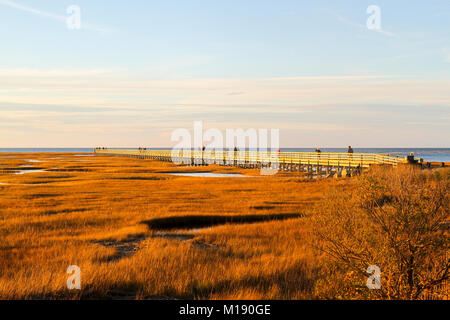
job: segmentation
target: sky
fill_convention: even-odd
[[[316,1],[280,0],[174,1],[40,0],[0,0],[0,147],[172,147],[171,133],[178,128],[192,129],[194,121],[203,121],[204,128],[280,129],[280,147],[450,147],[450,1],[386,1],[370,0]],[[380,10],[380,29],[369,29],[366,22],[372,15],[366,8],[375,4]],[[80,29],[66,21],[75,13],[67,10],[71,5],[80,8]]]

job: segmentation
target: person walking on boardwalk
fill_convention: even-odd
[[[347,152],[349,155],[349,159],[352,159],[353,150],[351,146],[348,146],[348,148]]]
[[[202,165],[205,165],[204,155],[206,148],[205,146],[202,146],[201,152],[202,151],[201,155],[202,159]]]

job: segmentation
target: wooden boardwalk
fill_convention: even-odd
[[[360,173],[364,168],[368,168],[372,165],[385,165],[396,166],[403,163],[416,163],[422,161],[412,156],[403,157],[385,154],[365,153],[328,153],[306,152],[277,152],[243,151],[191,150],[155,150],[133,149],[95,149],[94,153],[100,155],[121,156],[172,162],[179,164],[183,164],[195,166],[206,165],[212,164],[234,166],[243,168],[274,169],[281,171],[292,171],[305,172],[316,175],[335,176],[346,176]]]

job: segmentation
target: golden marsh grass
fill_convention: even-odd
[[[0,299],[78,299],[82,298],[153,299],[189,298],[194,299],[311,299],[323,297],[320,289],[329,272],[327,263],[329,258],[316,251],[311,245],[312,215],[327,194],[336,189],[346,193],[355,189],[355,178],[338,180],[330,179],[311,180],[297,173],[280,173],[274,176],[260,176],[258,170],[214,166],[202,167],[186,167],[155,161],[116,157],[91,156],[79,157],[72,154],[8,154],[0,158]],[[166,172],[196,172],[243,173],[245,178],[210,178],[171,176]],[[81,290],[68,290],[66,269],[70,265],[78,265],[81,270]],[[16,175],[10,171],[28,169],[23,165],[31,165],[44,171]],[[190,228],[173,229],[169,225],[175,221],[185,221]],[[155,221],[164,222],[167,228],[154,227]],[[288,219],[273,220],[274,214]],[[259,222],[261,216],[268,218]]]
[[[290,299],[311,297],[314,281],[317,276],[318,258],[307,244],[306,233],[308,227],[305,219],[297,218],[281,221],[270,221],[248,224],[225,224],[195,231],[176,231],[190,236],[171,237],[149,228],[144,222],[155,218],[201,216],[243,216],[277,214],[302,214],[322,197],[324,189],[341,182],[327,181],[308,181],[297,175],[258,176],[258,170],[243,170],[225,167],[177,167],[169,163],[114,157],[78,157],[66,154],[19,154],[0,158],[0,203],[1,216],[0,297],[7,299],[40,298],[121,298],[150,298],[154,297],[185,298]],[[252,177],[242,178],[207,178],[170,176],[163,172],[191,172],[210,171],[224,173],[242,173]],[[82,291],[69,291],[66,287],[66,268],[70,265],[79,265],[82,273]],[[12,169],[25,169],[19,165],[32,165],[45,171],[20,175],[8,173]],[[30,162],[23,159],[39,160],[43,162]]]

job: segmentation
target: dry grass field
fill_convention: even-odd
[[[332,189],[353,190],[353,179],[325,179],[311,180],[294,173],[283,173],[273,176],[260,176],[258,170],[248,170],[226,167],[184,167],[155,161],[116,157],[82,156],[71,154],[3,154],[0,158],[0,299],[77,299],[102,298],[125,299],[162,299],[183,298],[206,299],[309,299],[322,297],[318,290],[320,281],[327,273],[324,255],[313,249],[310,241],[312,208]],[[247,177],[227,177],[221,178],[172,176],[166,172],[195,172],[242,173]],[[66,269],[70,265],[78,265],[81,270],[81,290],[68,290]],[[38,170],[44,171],[13,174],[12,170]],[[180,220],[188,228],[179,228]]]

